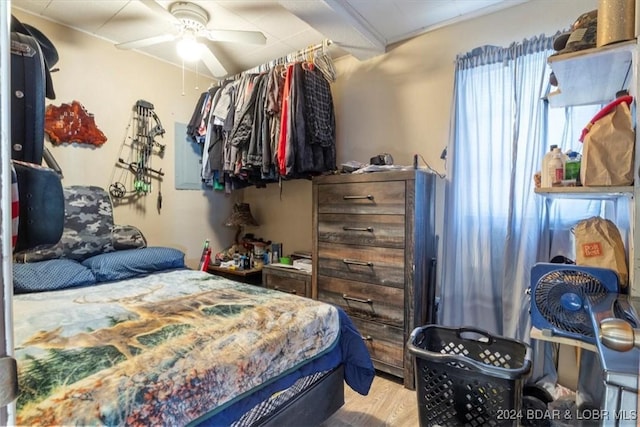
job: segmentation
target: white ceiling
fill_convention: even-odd
[[[207,29],[216,30],[261,31],[266,37],[266,43],[262,45],[225,42],[214,42],[212,50],[230,74],[235,74],[320,43],[324,38],[334,41],[328,52],[334,57],[350,54],[362,60],[384,53],[389,45],[446,25],[520,4],[528,0],[210,0],[191,0],[206,10],[210,17]],[[73,28],[116,44],[175,32],[175,28],[166,18],[139,0],[12,0],[12,8]],[[183,62],[176,53],[175,40],[136,50],[180,66]],[[203,63],[198,63],[198,72],[213,77]],[[166,10],[176,0],[157,0]],[[192,64],[185,64],[191,71],[197,68]]]

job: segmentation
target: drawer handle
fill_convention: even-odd
[[[342,296],[348,306],[350,307],[350,301],[351,301],[364,304],[368,304],[371,310],[371,313],[375,315],[375,310],[374,308],[372,299],[368,298],[367,300],[348,296],[347,294],[343,294]]]
[[[343,263],[349,265],[355,265],[364,266],[373,267],[373,263],[371,262],[362,261],[346,259],[343,259]]]
[[[369,195],[347,195],[343,196],[343,200],[347,200],[364,199],[372,200],[374,199],[373,195]]]
[[[343,299],[345,299],[348,303],[348,301],[352,301],[361,303],[366,304],[373,304],[373,301],[370,299],[362,299],[348,296],[347,294],[343,294]]]
[[[274,289],[278,291],[284,292],[292,294],[297,294],[297,291],[295,290],[283,289],[277,286],[275,286]]]
[[[373,227],[351,227],[343,226],[343,230],[346,231],[363,231],[372,232],[374,231]]]
[[[365,341],[373,341],[373,338],[369,335],[365,335],[367,336],[362,336],[362,339]]]

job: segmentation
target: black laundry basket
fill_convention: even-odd
[[[508,426],[520,424],[526,417],[521,408],[523,383],[530,371],[531,363],[529,345],[519,341],[492,335],[485,331],[469,327],[453,328],[436,325],[428,325],[414,329],[408,343],[408,349],[414,360],[420,426]]]

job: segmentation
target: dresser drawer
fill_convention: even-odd
[[[404,342],[403,329],[370,321],[362,320],[351,316],[351,318],[354,324],[361,334],[373,361],[402,368],[404,360]]]
[[[318,274],[333,277],[404,289],[405,279],[405,253],[403,249],[385,248],[351,245],[345,245],[319,242],[317,247],[318,265]]]
[[[397,248],[405,248],[405,215],[346,214],[318,214],[318,220],[317,237],[319,242],[327,242]]]
[[[292,271],[265,266],[263,269],[263,274],[262,281],[264,287],[306,297],[311,297],[311,274],[300,272],[293,270]]]
[[[393,326],[402,327],[404,323],[404,290],[395,288],[318,275],[318,299],[341,307],[352,317],[378,321]]]
[[[324,184],[318,185],[317,204],[319,214],[326,213],[381,214],[394,214],[403,215],[405,211],[405,181],[388,181],[386,182],[364,182],[358,183]]]

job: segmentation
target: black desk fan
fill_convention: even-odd
[[[593,301],[607,294],[619,292],[619,283],[617,275],[614,271],[602,268],[552,263],[538,263],[531,269],[531,311],[532,325],[545,333],[550,333],[557,336],[575,339],[594,344],[596,339],[590,317],[586,307],[586,300],[587,296]]]

